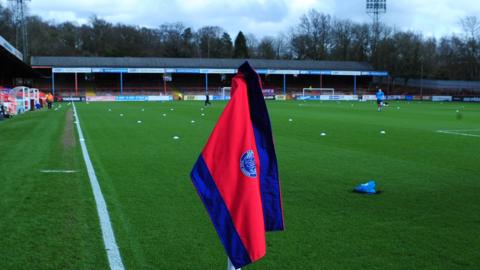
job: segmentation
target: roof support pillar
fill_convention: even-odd
[[[353,95],[356,95],[357,93],[357,77],[356,75],[352,76],[354,77],[354,82]]]
[[[163,80],[163,86],[164,94],[166,97],[167,93],[167,87],[165,75],[164,73]],[[160,94],[161,96],[161,93]]]
[[[120,72],[120,94],[123,95],[123,74],[124,73]]]
[[[52,75],[51,79],[52,77],[52,83],[51,81],[52,85],[52,93],[54,96],[55,92],[55,74],[52,69]]]
[[[208,94],[208,73],[205,73],[205,93]]]
[[[78,73],[75,73],[75,96],[78,96]]]
[[[283,74],[283,94],[286,95],[286,74]]]

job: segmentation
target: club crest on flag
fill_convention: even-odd
[[[240,168],[243,174],[248,177],[252,178],[256,178],[257,175],[256,170],[256,166],[255,161],[254,154],[253,150],[249,150],[244,153],[243,154],[240,159]]]

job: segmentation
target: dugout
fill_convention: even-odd
[[[239,66],[245,61],[241,59],[210,59],[188,58],[108,57],[49,57],[33,56],[32,61],[32,67],[44,75],[35,81],[35,86],[42,90],[51,90],[55,93],[66,96],[105,95],[162,95],[175,93],[194,94],[218,92],[220,88],[230,86],[231,80]],[[279,60],[251,59],[248,60],[261,76],[265,88],[274,89],[276,94],[288,94],[302,92],[303,88],[309,87],[318,88],[335,88],[337,92],[345,94],[356,94],[363,93],[371,87],[375,78],[388,76],[388,72],[374,70],[370,64],[363,62],[341,61]]]

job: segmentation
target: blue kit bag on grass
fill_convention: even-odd
[[[376,182],[373,180],[368,181],[370,182],[364,183],[359,185],[354,188],[354,192],[368,194],[375,194],[379,193],[376,188]]]

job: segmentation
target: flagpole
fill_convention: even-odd
[[[227,270],[241,270],[241,268],[235,268],[231,262],[231,261],[228,257],[228,261]]]

